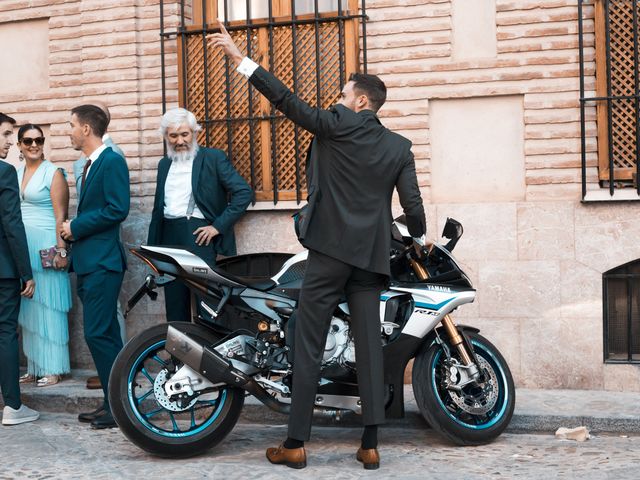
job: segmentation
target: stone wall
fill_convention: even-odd
[[[479,293],[476,303],[461,308],[454,318],[479,327],[506,355],[519,387],[585,388],[640,391],[640,380],[636,366],[603,365],[602,272],[640,257],[636,219],[638,203],[581,203],[578,36],[576,0],[396,0],[367,0],[367,39],[369,72],[379,74],[389,86],[388,101],[380,115],[384,124],[413,140],[421,190],[428,207],[430,237],[438,235],[448,215],[462,222],[466,231],[455,252],[468,271]],[[0,38],[8,24],[14,31],[18,45],[28,41],[28,21],[49,20],[48,88],[0,90],[0,109],[20,120],[50,125],[50,158],[69,170],[78,153],[69,148],[67,128],[69,108],[98,97],[112,106],[111,135],[126,153],[132,180],[132,212],[124,227],[124,240],[131,247],[145,240],[157,161],[163,152],[157,129],[161,108],[158,0],[3,0],[0,4]],[[239,253],[270,251],[298,252],[289,211],[257,207],[238,223]],[[162,319],[163,303],[143,300],[127,321],[129,336]],[[78,301],[71,317],[73,363],[78,367],[92,364],[82,338]],[[596,165],[595,110],[587,111],[588,189],[598,189]],[[123,301],[131,295],[147,271],[132,258],[121,297]],[[169,106],[177,101],[176,61],[172,42],[167,42]],[[588,48],[586,89],[594,90],[593,49]],[[177,23],[177,4],[165,1],[168,25]],[[593,21],[585,24],[587,43],[593,42]]]

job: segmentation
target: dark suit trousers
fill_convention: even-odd
[[[21,408],[19,381],[19,371],[18,336],[17,331],[20,300],[20,279],[0,279],[0,386],[5,404],[15,409]]]
[[[125,273],[105,270],[99,270],[88,274],[77,276],[77,291],[83,305],[84,336],[94,361],[103,388],[105,404],[108,408],[108,384],[110,372],[117,355],[123,347],[117,316],[117,302],[123,278]]]
[[[310,249],[296,317],[292,401],[288,432],[290,438],[302,441],[309,441],[314,406],[326,339],[332,315],[342,296],[346,294],[351,316],[351,329],[355,342],[359,392],[362,403],[363,425],[377,425],[385,422],[384,397],[383,361],[380,331],[379,296],[386,282],[386,276],[357,268]]]
[[[164,219],[162,223],[162,230],[161,245],[172,247],[180,247],[198,256],[210,265],[215,265],[216,259],[216,248],[211,244],[207,246],[200,246],[195,243],[196,236],[192,234],[198,227],[210,225],[209,221],[192,217],[188,219],[184,217],[175,219]],[[190,290],[182,283],[177,281],[165,286],[165,305],[167,321],[171,322],[176,321],[191,322],[191,297]],[[213,245],[217,243],[214,237]]]

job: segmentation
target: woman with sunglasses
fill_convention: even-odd
[[[21,383],[36,381],[37,386],[46,386],[58,383],[63,375],[70,371],[68,343],[68,323],[67,314],[71,306],[71,295],[69,278],[66,270],[68,262],[66,244],[59,236],[60,227],[68,215],[69,191],[65,171],[44,159],[44,148],[45,139],[43,131],[38,125],[26,124],[18,130],[18,145],[21,159],[25,164],[17,171],[21,197],[21,210],[26,232],[34,278],[38,287],[32,299],[22,299],[18,322],[22,329],[23,349],[28,361],[27,373],[20,379]],[[50,250],[49,257],[41,258],[41,251]]]

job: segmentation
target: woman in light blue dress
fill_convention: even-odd
[[[42,129],[36,125],[29,124],[21,127],[18,132],[18,145],[25,165],[17,170],[21,196],[21,210],[26,232],[31,264],[36,285],[35,295],[30,299],[22,298],[19,316],[19,323],[22,329],[23,349],[28,361],[27,374],[21,377],[21,382],[36,381],[38,386],[48,386],[59,382],[62,376],[70,371],[68,343],[68,312],[72,304],[69,277],[66,271],[67,266],[66,243],[59,237],[60,226],[68,215],[69,190],[64,171],[44,159],[43,148],[45,139]],[[43,268],[39,251],[55,247],[56,251],[51,268]]]

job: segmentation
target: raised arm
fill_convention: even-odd
[[[318,136],[328,136],[336,129],[341,119],[341,111],[338,107],[327,110],[314,107],[302,100],[276,77],[243,55],[238,48],[222,23],[218,20],[220,33],[208,34],[207,38],[210,46],[221,48],[229,59],[269,101],[289,119],[303,128]]]

